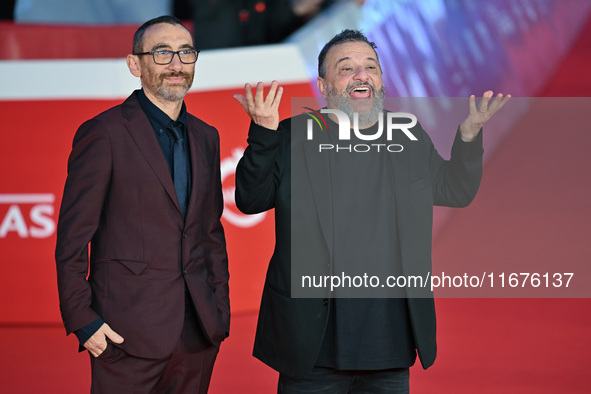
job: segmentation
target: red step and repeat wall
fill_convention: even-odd
[[[584,0],[503,0],[482,3],[468,0],[450,2],[430,1],[419,2],[367,0],[361,10],[352,2],[341,2],[313,20],[291,38],[287,44],[202,52],[198,61],[194,86],[186,98],[189,111],[217,128],[221,135],[223,191],[225,200],[223,221],[227,234],[230,263],[232,308],[234,313],[257,310],[268,260],[273,248],[273,212],[252,216],[243,215],[236,209],[233,196],[235,167],[245,147],[249,119],[231,94],[242,92],[243,83],[279,81],[285,88],[280,111],[282,118],[290,116],[290,98],[316,96],[315,73],[318,52],[324,43],[343,28],[360,28],[377,43],[388,94],[394,97],[463,97],[489,89],[525,98],[535,96],[566,52],[591,11],[591,2]],[[124,100],[140,84],[127,70],[125,61],[136,26],[28,26],[0,23],[0,297],[0,323],[58,323],[59,319],[54,261],[55,229],[66,171],[66,162],[75,130],[82,122]],[[448,117],[443,106],[436,115],[422,120],[437,147],[443,152],[449,152],[449,133],[427,123]],[[486,136],[485,147],[488,155],[507,133]],[[435,231],[444,223],[445,211],[436,211]],[[503,128],[508,132],[517,118],[507,119]]]

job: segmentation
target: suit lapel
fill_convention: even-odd
[[[126,127],[145,159],[153,170],[179,211],[180,209],[173,182],[168,166],[155,136],[151,125],[141,107],[135,93],[123,103],[122,111],[124,116],[128,121]]]
[[[330,165],[328,153],[320,153],[318,150],[318,141],[304,141],[303,146],[305,161],[305,165],[313,196],[316,210],[319,220],[322,232],[330,254],[332,255],[333,239],[333,218],[332,201],[333,197],[331,179]]]
[[[187,218],[196,216],[189,213],[197,207],[204,192],[203,188],[208,186],[203,181],[204,177],[204,173],[209,167],[207,154],[204,149],[203,133],[199,132],[198,127],[191,120],[189,116],[187,118],[187,131],[191,170],[191,188],[187,210]]]

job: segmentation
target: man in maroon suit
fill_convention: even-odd
[[[56,256],[60,308],[67,333],[76,333],[81,345],[91,353],[92,393],[206,392],[220,343],[228,335],[230,312],[229,305],[227,257],[224,234],[220,219],[223,207],[221,190],[219,136],[216,129],[187,113],[183,99],[192,84],[198,52],[194,49],[192,35],[176,18],[166,16],[147,21],[134,35],[133,53],[126,58],[131,74],[141,79],[142,89],[134,92],[126,101],[86,122],[77,130],[68,163],[68,173],[58,222]]]

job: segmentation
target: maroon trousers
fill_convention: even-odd
[[[191,301],[186,303],[185,319],[182,334],[174,351],[170,356],[164,359],[147,359],[131,356],[110,343],[105,351],[96,358],[90,355],[92,380],[91,393],[96,394],[193,393],[207,393],[215,360],[219,349],[211,345],[202,332],[199,321]]]

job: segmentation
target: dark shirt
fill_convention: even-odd
[[[183,127],[183,138],[185,146],[185,151],[189,152],[187,138],[186,123],[187,113],[185,103],[183,102],[179,118],[176,122],[149,100],[142,89],[138,93],[138,100],[152,127],[160,147],[167,162],[172,177],[173,175],[173,150],[174,138],[171,132],[167,128],[169,124],[181,123]],[[80,344],[80,350],[85,350],[82,346],[106,322],[101,318],[74,332],[78,339]],[[189,181],[189,193],[191,188],[190,165],[188,177]]]
[[[388,275],[398,275],[402,273],[400,254],[397,238],[393,178],[394,174],[389,156],[393,154],[382,148],[381,152],[358,152],[343,150],[330,152],[331,182],[334,197],[332,206],[334,226],[333,275],[361,276],[366,275],[379,277],[382,284]],[[337,289],[330,305],[329,319],[322,347],[316,365],[344,370],[373,370],[409,367],[414,364],[416,353],[404,291],[385,288],[381,298],[354,298],[349,289]],[[334,139],[331,143],[342,146],[368,142],[359,140],[341,141],[337,139],[338,125],[327,118],[329,137]],[[379,139],[370,143],[388,143]],[[365,296],[376,297],[374,288],[372,293]],[[375,134],[367,129],[363,134]]]
[[[141,106],[151,124],[160,147],[168,164],[171,177],[173,173],[173,152],[174,138],[171,132],[167,129],[169,124],[181,123],[183,126],[183,138],[185,146],[185,151],[189,153],[189,149],[187,140],[186,121],[187,113],[185,103],[183,102],[180,114],[178,120],[175,122],[165,113],[149,100],[142,89],[138,94],[138,98]],[[189,183],[189,192],[192,186]],[[189,175],[189,180],[191,179],[190,172]]]
[[[77,337],[79,341],[80,347],[79,351],[85,350],[83,344],[87,342],[90,337],[96,333],[99,329],[105,322],[101,317],[95,321],[84,327],[74,332]]]

